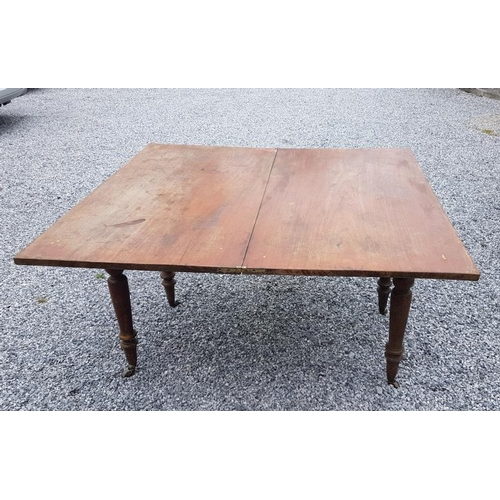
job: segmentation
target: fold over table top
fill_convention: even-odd
[[[16,264],[81,267],[209,272],[412,277],[477,280],[479,273],[448,219],[409,149],[266,149],[150,144],[38,238],[15,257]]]

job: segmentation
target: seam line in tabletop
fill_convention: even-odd
[[[247,253],[253,236],[256,225],[258,219],[268,186],[271,175],[279,149],[280,148],[276,148],[276,150],[271,167],[269,171],[268,177],[266,183],[259,206],[257,212],[252,229],[243,258],[241,266],[243,268]]]

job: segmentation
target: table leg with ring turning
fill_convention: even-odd
[[[120,340],[120,345],[124,352],[128,366],[123,373],[123,377],[129,377],[135,374],[137,362],[137,352],[136,348],[137,342],[136,333],[133,328],[130,295],[127,277],[123,274],[123,270],[106,269],[106,272],[110,275],[108,279],[108,285],[113,305],[120,330],[119,338]]]
[[[387,306],[388,300],[391,290],[392,283],[392,279],[388,277],[380,277],[377,283],[378,298],[379,312],[384,315],[387,313]]]
[[[394,286],[391,294],[390,309],[389,342],[386,344],[385,355],[387,362],[387,382],[395,387],[400,386],[395,380],[404,351],[403,344],[403,340],[411,302],[412,295],[411,288],[414,283],[414,278],[393,278]]]
[[[162,285],[164,286],[166,293],[168,302],[171,307],[176,307],[181,303],[175,300],[175,286],[176,282],[175,277],[175,272],[169,272],[165,271],[161,273],[162,281]]]

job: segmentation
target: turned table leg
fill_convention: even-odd
[[[162,285],[164,286],[166,293],[168,302],[171,307],[176,307],[181,303],[175,300],[175,287],[176,281],[174,278],[176,273],[172,272],[163,271],[165,272],[161,272],[162,281]]]
[[[123,270],[105,270],[110,275],[108,279],[108,285],[113,305],[116,315],[120,330],[119,338],[120,340],[120,345],[124,352],[128,366],[123,373],[123,377],[130,377],[135,373],[137,362],[136,344],[137,345],[136,333],[133,328],[130,297],[127,277],[123,274]]]
[[[387,377],[388,383],[398,387],[398,383],[395,380],[398,371],[399,363],[401,360],[404,352],[403,345],[403,340],[409,312],[412,294],[411,289],[414,283],[414,278],[393,278],[394,288],[391,293],[390,314],[389,339],[388,343],[386,344],[385,355],[387,362]]]
[[[388,299],[390,294],[392,283],[391,278],[385,277],[380,277],[377,282],[378,286],[377,289],[378,293],[378,297],[379,313],[385,315],[387,312],[387,307]]]

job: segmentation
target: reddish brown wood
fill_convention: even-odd
[[[411,298],[410,288],[415,278],[478,280],[479,273],[437,200],[410,150],[404,149],[317,149],[286,150],[151,144],[14,258],[16,264],[109,268],[109,287],[120,328],[120,340],[129,365],[126,376],[133,375],[136,365],[136,335],[133,329],[128,285],[122,269],[161,270],[169,304],[175,306],[174,271],[225,273],[364,276],[379,277],[379,310],[385,312],[389,287],[388,275],[393,277],[395,286],[391,296],[389,341],[386,348],[388,381],[394,383],[403,350],[403,339]]]
[[[392,279],[387,277],[380,277],[377,283],[378,285],[377,289],[378,293],[378,299],[379,313],[385,315],[387,312],[387,307],[388,299],[390,294],[392,283]]]
[[[395,380],[404,351],[403,344],[404,335],[411,303],[412,294],[411,289],[414,283],[414,278],[394,278],[394,287],[391,294],[390,313],[389,340],[386,345],[385,354],[387,362],[387,379],[389,384],[398,385]]]
[[[247,272],[258,272],[284,274],[314,274],[443,278],[476,280],[480,275],[442,209],[410,149],[324,149],[308,150],[278,150],[244,263]]]
[[[176,281],[174,278],[176,273],[170,272],[161,272],[162,281],[162,285],[164,286],[166,293],[168,302],[171,307],[175,307],[179,305],[179,302],[175,300],[175,287]]]
[[[15,258],[16,263],[28,264],[130,269],[171,270],[208,270],[212,272],[233,272],[241,267],[277,149],[264,149],[150,144]]]
[[[438,202],[410,150],[402,149],[343,149],[285,150],[151,144],[13,259],[19,264],[180,271],[236,273],[417,277],[478,280],[479,273]]]
[[[106,272],[110,274],[108,281],[108,285],[113,305],[120,330],[119,336],[121,348],[123,349],[128,365],[123,374],[124,377],[132,376],[135,372],[137,363],[137,355],[136,348],[137,342],[136,333],[133,327],[129,288],[127,277],[123,274],[123,270],[106,269]]]

